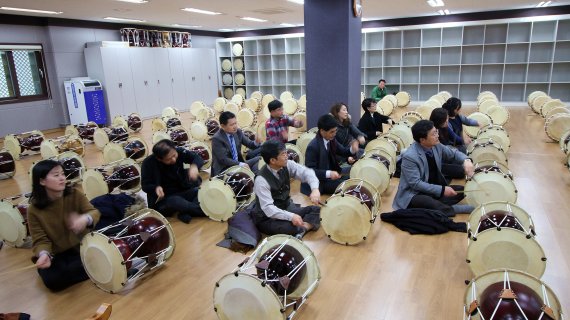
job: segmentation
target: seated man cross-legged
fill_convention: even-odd
[[[255,179],[254,190],[256,197],[253,219],[259,231],[268,235],[281,234],[295,235],[300,239],[307,231],[319,229],[320,224],[320,207],[316,206],[299,207],[290,197],[290,178],[295,178],[307,183],[311,187],[310,199],[312,203],[318,204],[320,199],[319,182],[313,171],[288,159],[285,145],[279,141],[271,140],[265,142],[261,148],[261,154],[266,164],[261,168]]]

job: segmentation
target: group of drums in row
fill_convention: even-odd
[[[535,91],[529,95],[527,101],[533,112],[541,116],[545,122],[544,128],[547,136],[552,140],[559,143],[560,148],[566,157],[565,164],[570,169],[570,110],[568,109],[566,104],[559,99],[553,99],[543,91]]]

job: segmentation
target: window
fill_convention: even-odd
[[[28,101],[48,99],[48,94],[47,75],[45,71],[43,55],[43,50],[41,45],[12,45],[0,44],[0,104],[13,103]]]

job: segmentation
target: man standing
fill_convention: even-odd
[[[377,102],[387,95],[387,90],[385,87],[386,82],[384,79],[380,79],[377,87],[374,88],[371,94],[371,98],[373,99]]]
[[[245,136],[242,131],[238,128],[236,116],[232,112],[226,111],[221,113],[219,120],[221,129],[212,138],[212,145],[213,159],[212,163],[211,176],[217,175],[232,166],[238,165],[249,168],[255,173],[257,173],[257,166],[260,156],[256,156],[246,161],[243,158],[241,151],[242,144],[252,150],[258,149],[259,144]]]
[[[457,213],[470,213],[474,208],[468,205],[455,205],[465,197],[463,193],[459,194],[455,191],[462,191],[464,186],[448,186],[446,180],[441,172],[442,162],[462,164],[467,176],[472,176],[474,171],[473,165],[466,155],[439,143],[438,131],[430,120],[420,120],[412,128],[412,133],[415,141],[402,156],[401,174],[398,189],[392,205],[394,209],[420,208],[439,210],[452,217]]]
[[[153,148],[153,153],[143,161],[141,169],[141,182],[143,191],[147,193],[148,207],[154,209],[166,216],[170,216],[177,212],[180,220],[185,223],[189,223],[193,216],[205,216],[197,201],[198,188],[201,182],[199,175],[199,170],[203,164],[203,160],[198,154],[183,148],[179,147],[171,140],[165,139],[156,143]],[[190,169],[184,169],[184,164],[190,164]]]
[[[288,159],[285,145],[279,141],[266,141],[261,147],[261,154],[266,164],[259,171],[254,184],[254,192],[256,196],[256,204],[254,216],[254,221],[258,229],[267,235],[282,234],[296,235],[300,239],[307,231],[319,229],[320,224],[320,207],[316,206],[300,207],[291,201],[290,194],[290,178],[298,179],[310,186],[310,201],[317,205],[320,201],[319,182],[313,171]]]

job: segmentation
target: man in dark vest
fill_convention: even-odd
[[[316,206],[301,207],[293,202],[290,197],[290,177],[297,179],[308,184],[312,190],[309,197],[314,204],[318,204],[320,200],[319,182],[313,170],[298,164],[288,159],[285,145],[279,141],[272,140],[264,143],[261,148],[261,154],[266,164],[260,170],[255,179],[254,190],[256,197],[256,206],[254,212],[254,221],[259,231],[268,235],[281,234],[295,235],[300,237],[308,231],[318,229],[320,225],[320,207]]]

